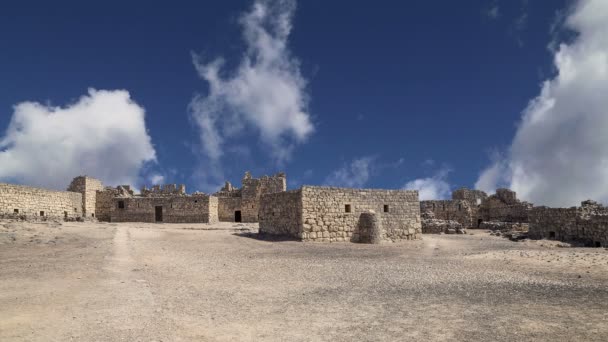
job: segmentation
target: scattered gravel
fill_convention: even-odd
[[[378,341],[383,340],[466,341],[605,341],[608,330],[608,252],[604,249],[560,248],[556,242],[526,240],[515,242],[480,231],[467,235],[424,235],[424,240],[372,245],[345,243],[305,243],[294,241],[270,241],[258,239],[255,224],[184,225],[65,223],[61,225],[0,222],[0,234],[13,234],[15,239],[0,239],[0,341],[96,340],[152,341],[263,340],[276,341]],[[29,242],[35,234],[41,241],[53,239],[55,243]]]

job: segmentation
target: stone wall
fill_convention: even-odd
[[[0,183],[0,214],[4,216],[10,216],[19,217],[27,219],[42,219],[46,218],[63,219],[74,219],[82,217],[82,194],[76,192],[58,191],[44,189],[18,185]]]
[[[477,208],[465,200],[430,200],[428,201],[420,201],[421,213],[432,212],[435,219],[458,222],[463,228],[470,228],[476,226],[477,222],[475,220]]]
[[[219,201],[218,212],[219,220],[223,222],[235,222],[235,215],[236,211],[242,211],[241,204],[242,200],[241,197],[219,197],[218,200]]]
[[[479,207],[478,218],[483,221],[517,222],[527,223],[529,220],[529,214],[530,210],[533,206],[529,203],[519,201],[516,197],[516,193],[508,189],[497,189],[496,194],[488,197]]]
[[[480,205],[488,196],[484,191],[478,190],[474,190],[466,188],[460,188],[453,191],[452,194],[452,200],[464,200],[468,202],[472,206]]]
[[[112,197],[112,210],[110,214],[110,222],[153,222],[176,223],[212,223],[217,222],[218,218],[217,212],[218,200],[216,197],[204,195],[194,195],[190,196],[160,197]],[[156,215],[156,207],[162,207],[162,220],[157,222]]]
[[[155,185],[149,189],[146,186],[142,187],[140,194],[142,197],[173,196],[181,196],[186,195],[186,189],[184,184],[180,184],[178,187],[176,184],[166,184],[161,187],[161,185]]]
[[[303,206],[303,240],[327,242],[340,241],[359,241],[359,233],[358,228],[360,216],[363,212],[373,211],[380,216],[383,229],[383,240],[417,239],[421,237],[420,205],[417,191],[399,190],[355,189],[327,187],[303,186],[302,190]]]
[[[261,233],[265,234],[289,236],[299,239],[303,239],[302,204],[302,191],[300,189],[290,191],[267,194],[263,195],[260,202],[259,217],[260,215],[259,228]]]
[[[96,192],[96,215],[98,220],[101,221],[110,222],[112,213],[114,209],[115,205],[114,200],[113,202],[114,197],[118,196],[118,190],[114,188],[107,188]]]
[[[345,241],[360,242],[360,218],[362,213],[375,212],[382,228],[382,240],[390,240],[417,239],[421,237],[420,207],[417,191],[397,190],[355,189],[328,187],[304,186],[299,190],[262,196],[260,215],[260,233],[287,235],[306,241],[332,242]]]
[[[535,207],[530,212],[529,237],[535,239],[540,239],[544,238],[565,241],[579,241],[584,243],[589,246],[600,247],[608,247],[608,208],[602,206],[592,201],[584,201],[581,207],[561,208]]]
[[[272,176],[263,176],[259,178],[253,178],[249,172],[246,172],[242,180],[242,188],[234,188],[230,182],[226,182],[225,186],[213,196],[220,198],[219,207],[219,215],[220,221],[235,222],[235,211],[241,211],[241,222],[258,222],[259,218],[259,208],[262,195],[267,194],[286,191],[286,177],[284,173],[278,173]]]
[[[103,190],[104,187],[101,181],[97,179],[85,176],[80,176],[73,179],[67,190],[69,191],[76,192],[83,194],[82,199],[83,216],[89,218],[96,218],[96,203],[97,191]]]

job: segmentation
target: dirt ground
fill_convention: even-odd
[[[201,225],[80,223],[25,223],[0,221],[0,341],[604,341],[608,340],[608,250],[602,249],[569,248],[555,242],[541,241],[514,242],[475,230],[472,235],[425,235],[423,240],[381,245],[304,243],[293,241],[263,241],[254,238],[255,226],[240,224]]]

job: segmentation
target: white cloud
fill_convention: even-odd
[[[531,101],[525,110],[506,158],[502,161],[496,161],[487,169],[483,171],[477,185],[488,190],[502,185],[500,179],[507,179],[506,183],[524,199],[539,204],[555,206],[566,206],[577,205],[580,201],[590,198],[608,203],[608,114],[608,26],[608,2],[601,0],[580,0],[566,20],[566,27],[579,34],[570,44],[562,43],[555,52],[554,61],[557,75],[543,83],[540,95]]]
[[[232,72],[224,72],[224,60],[220,58],[206,64],[199,56],[193,56],[194,63],[199,74],[209,85],[208,94],[196,96],[190,104],[192,118],[200,130],[200,136],[204,155],[213,163],[218,161],[226,151],[226,145],[232,143],[244,132],[255,132],[270,151],[270,156],[279,163],[286,161],[297,144],[305,141],[314,130],[310,115],[307,111],[308,97],[306,90],[306,81],[300,73],[298,61],[291,54],[288,48],[288,38],[292,28],[292,18],[295,11],[295,0],[264,1],[258,0],[253,5],[250,11],[242,16],[240,20],[247,49],[238,67]]]
[[[155,152],[145,126],[144,109],[132,100],[128,92],[123,90],[114,90],[110,91],[89,89],[88,94],[83,96],[76,102],[64,107],[54,107],[34,102],[25,102],[17,104],[5,135],[0,140],[0,180],[61,189],[65,189],[73,177],[84,174],[101,179],[107,184],[136,184],[141,169],[145,162],[155,161]]]
[[[153,185],[159,185],[164,183],[165,177],[159,174],[153,174],[148,177],[149,182]]]
[[[375,159],[374,157],[364,157],[353,160],[352,162],[345,164],[340,168],[332,172],[325,180],[325,185],[354,188],[361,188],[367,183],[373,170],[373,163]]]
[[[431,177],[415,179],[406,183],[403,188],[407,190],[419,190],[419,200],[436,200],[449,198],[451,194],[450,186],[447,179],[450,169],[444,167]]]

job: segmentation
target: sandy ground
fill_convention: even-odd
[[[402,341],[608,341],[608,252],[604,249],[565,248],[554,242],[542,241],[514,242],[477,231],[470,235],[425,235],[424,240],[382,245],[304,243],[292,241],[263,241],[253,238],[246,229],[256,227],[236,224],[201,225],[77,223],[13,223],[0,220],[0,341]]]

